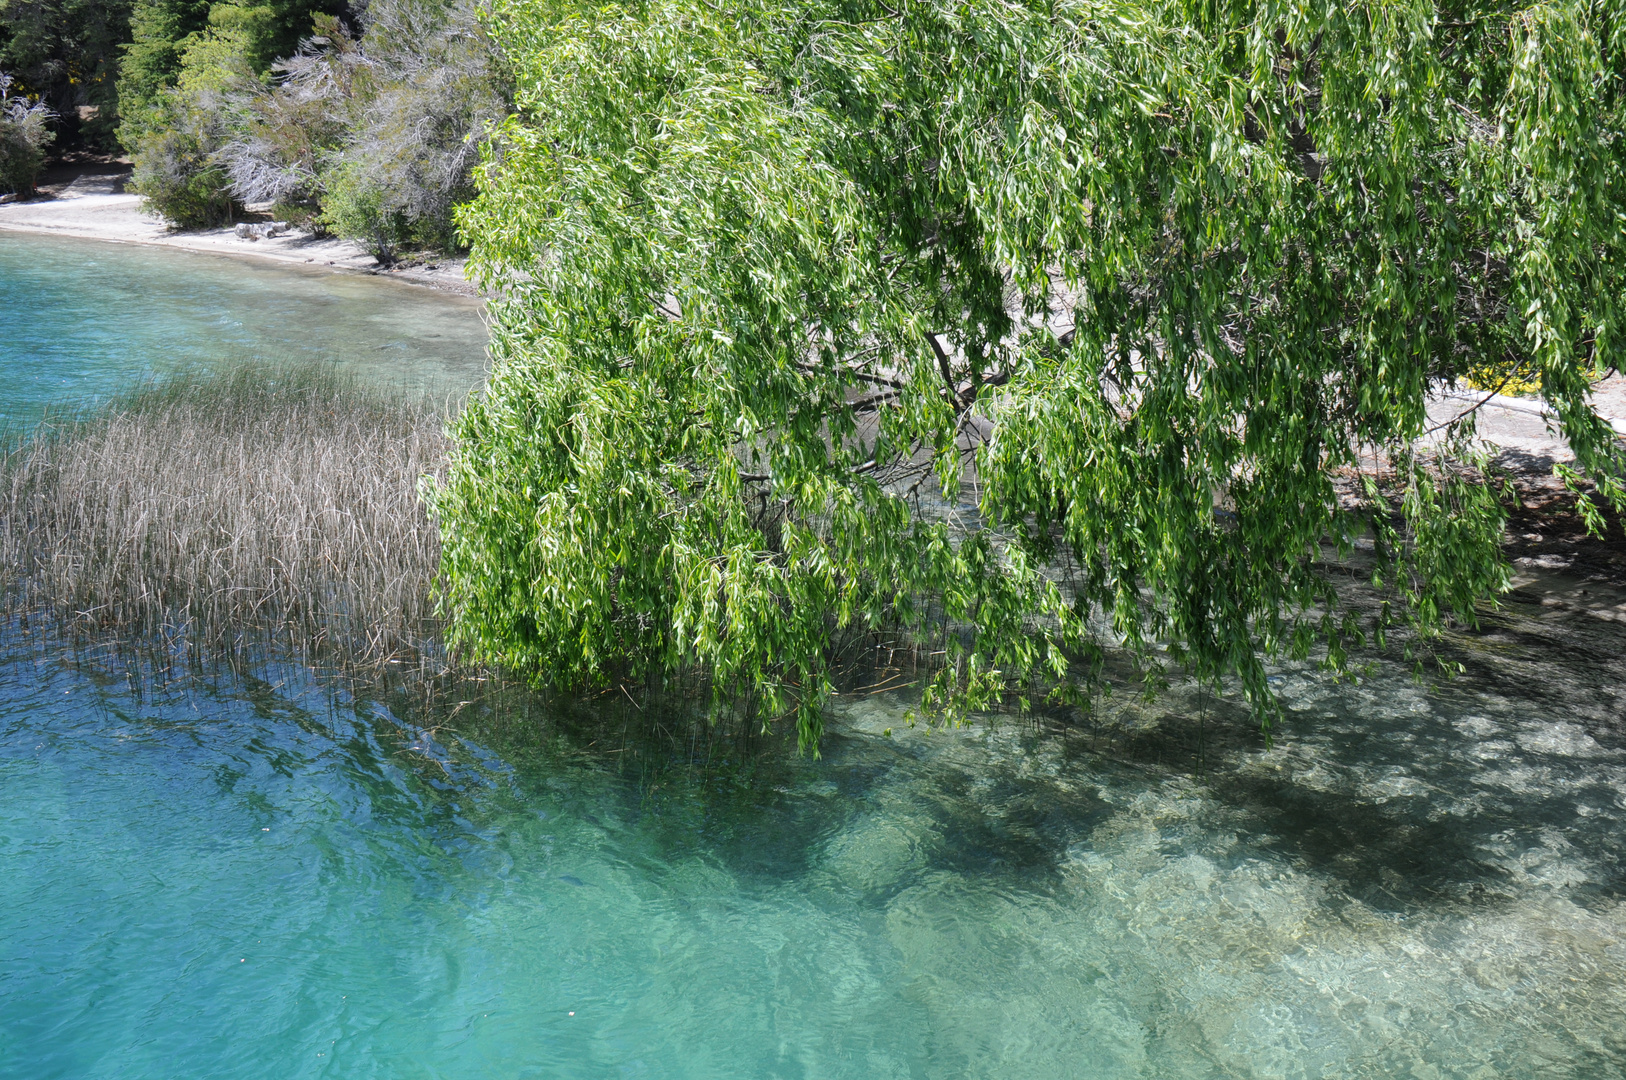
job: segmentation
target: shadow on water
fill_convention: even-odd
[[[1596,609],[1532,603],[1516,595],[1500,610],[1486,613],[1478,628],[1458,628],[1440,645],[1441,658],[1464,666],[1459,677],[1417,680],[1401,664],[1376,661],[1366,674],[1341,681],[1307,667],[1287,668],[1273,679],[1288,709],[1271,746],[1249,716],[1245,703],[1179,684],[1153,702],[1119,701],[1080,723],[1048,722],[1046,738],[1095,770],[1129,769],[1149,784],[1189,777],[1252,837],[1255,847],[1338,883],[1339,892],[1375,910],[1402,914],[1430,908],[1479,908],[1505,902],[1518,890],[1507,853],[1522,843],[1537,847],[1560,835],[1588,854],[1587,880],[1573,882],[1567,894],[1581,904],[1616,903],[1626,891],[1626,858],[1618,833],[1626,730],[1617,701],[1626,685],[1626,623],[1597,617]],[[1028,830],[1029,865],[1056,864],[1078,829]],[[1019,812],[985,829],[1002,851],[989,866],[1011,858],[1024,846],[1006,847],[1003,837],[1023,835]],[[980,846],[973,838],[961,858],[971,865]],[[1092,813],[1081,807],[1068,821],[1087,824]],[[1045,791],[1035,803],[1064,806]]]
[[[797,757],[788,733],[711,722],[683,698],[634,705],[612,691],[590,701],[558,699],[501,680],[379,694],[391,717],[412,730],[443,734],[445,760],[500,761],[518,790],[557,787],[560,774],[583,770],[599,778],[573,807],[586,820],[609,821],[657,848],[697,847],[743,878],[778,882],[814,872],[832,836],[906,788],[911,817],[922,826],[914,869],[871,898],[877,905],[933,873],[948,872],[1007,888],[1049,891],[1063,879],[1070,853],[1115,811],[1096,786],[1191,781],[1252,839],[1253,848],[1337,882],[1341,893],[1377,911],[1403,913],[1424,908],[1495,905],[1512,895],[1514,874],[1496,854],[1512,840],[1563,830],[1591,853],[1589,877],[1571,890],[1577,901],[1616,901],[1626,880],[1613,817],[1589,813],[1620,801],[1609,772],[1587,775],[1587,761],[1617,769],[1626,755],[1612,713],[1599,709],[1594,687],[1626,682],[1626,627],[1578,617],[1539,624],[1515,608],[1447,641],[1448,655],[1469,667],[1458,679],[1419,684],[1397,666],[1343,683],[1306,669],[1282,676],[1288,714],[1269,747],[1241,703],[1179,688],[1158,701],[1154,718],[1118,716],[1086,729],[1012,719],[994,722],[1021,746],[1012,756],[961,760],[923,746],[835,727],[818,762]],[[1026,771],[1024,753],[1058,753],[1077,783]],[[1482,641],[1493,634],[1503,659],[1524,657],[1526,682],[1484,661]],[[1480,667],[1499,670],[1499,679],[1480,679]]]
[[[262,660],[162,680],[156,663],[125,650],[90,651],[62,661],[100,688],[156,699],[236,698],[270,725],[290,724],[348,758],[353,775],[366,780],[372,810],[404,823],[461,813],[499,788],[510,801],[548,790],[568,812],[659,848],[700,848],[741,877],[780,881],[812,872],[829,841],[877,799],[894,798],[905,773],[912,813],[925,823],[915,877],[941,871],[1042,891],[1055,887],[1073,850],[1114,810],[1090,782],[1057,784],[1051,774],[1024,774],[1022,757],[961,762],[921,743],[834,727],[819,761],[798,757],[788,733],[712,721],[680,695],[636,704],[613,690],[589,699],[560,698],[494,676],[357,680],[334,672],[319,676],[322,715],[312,710],[308,669]],[[1010,719],[993,722],[1030,752],[1041,745],[1075,775],[1112,774],[1114,785],[1190,780],[1234,818],[1260,849],[1338,882],[1343,893],[1379,911],[1405,912],[1432,905],[1487,904],[1508,896],[1510,871],[1485,853],[1509,837],[1561,829],[1586,841],[1594,867],[1576,897],[1615,901],[1626,889],[1621,851],[1607,834],[1615,819],[1592,811],[1620,800],[1608,777],[1575,770],[1596,759],[1616,769],[1625,755],[1614,713],[1599,708],[1596,687],[1626,682],[1626,627],[1585,617],[1536,619],[1512,605],[1446,642],[1450,656],[1469,667],[1463,678],[1420,686],[1395,667],[1342,683],[1306,668],[1278,677],[1289,713],[1269,747],[1240,702],[1177,686],[1150,707],[1132,701],[1081,726]],[[290,777],[306,762],[273,742],[255,737],[241,748]],[[407,799],[385,764],[410,769],[424,795]]]

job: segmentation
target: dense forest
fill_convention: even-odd
[[[457,245],[451,208],[472,196],[471,175],[490,127],[508,112],[511,95],[494,45],[468,0],[361,0],[273,0],[269,3],[151,0],[0,0],[0,187],[27,191],[49,148],[128,153],[134,162],[134,188],[175,224],[197,228],[232,220],[249,204],[271,204],[272,214],[361,241],[384,261],[402,246],[442,249]]]

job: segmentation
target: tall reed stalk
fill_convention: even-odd
[[[440,469],[445,459],[445,410],[428,401],[368,387],[329,368],[246,365],[222,374],[188,374],[162,380],[82,416],[46,421],[7,450],[0,465],[0,583],[14,618],[53,620],[64,629],[129,637],[158,635],[190,647],[235,648],[279,637],[305,651],[338,649],[349,659],[380,661],[433,648],[439,631],[429,595],[439,561],[439,535],[417,494],[419,479]]]

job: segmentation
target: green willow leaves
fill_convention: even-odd
[[[1505,584],[1499,505],[1476,466],[1471,417],[1430,432],[1426,395],[1473,369],[1535,375],[1600,497],[1622,503],[1620,446],[1587,403],[1587,375],[1616,363],[1622,252],[1621,102],[1626,26],[1620,4],[1243,3],[1143,0],[652,3],[598,6],[554,0],[497,0],[491,26],[514,65],[520,103],[461,218],[485,284],[498,292],[491,388],[461,415],[450,476],[428,492],[445,532],[443,597],[457,642],[475,656],[570,684],[698,669],[767,718],[794,712],[812,745],[838,639],[897,625],[943,637],[945,659],[926,704],[949,711],[1087,679],[1106,637],[1149,658],[1157,648],[1208,680],[1234,673],[1267,719],[1272,706],[1261,657],[1327,648],[1334,664],[1361,626],[1339,613],[1321,559],[1371,533],[1391,614],[1426,633]]]

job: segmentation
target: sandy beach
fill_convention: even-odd
[[[294,230],[276,237],[254,240],[237,237],[232,227],[185,231],[172,229],[160,216],[144,211],[141,197],[123,190],[129,169],[116,162],[99,167],[78,167],[61,175],[57,182],[40,184],[40,195],[32,200],[0,203],[0,230],[73,237],[100,241],[169,247],[194,252],[271,260],[347,272],[375,275],[466,295],[479,295],[474,286],[463,277],[464,260],[450,259],[385,269],[357,243],[335,238],[318,238],[304,230]]]

